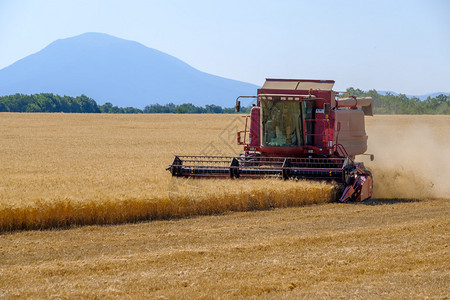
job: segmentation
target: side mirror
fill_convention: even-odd
[[[235,112],[240,112],[240,101],[238,100],[236,100],[235,108]]]
[[[325,103],[324,106],[324,114],[327,116],[329,116],[330,112],[330,105],[329,103]]]

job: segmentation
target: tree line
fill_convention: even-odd
[[[108,102],[102,105],[98,105],[96,101],[84,95],[75,97],[55,95],[51,93],[42,93],[30,95],[22,94],[17,94],[0,97],[0,112],[53,112],[76,113],[102,113],[125,114],[148,113],[226,113],[234,113],[234,108],[223,108],[214,104],[203,107],[198,106],[188,103],[177,105],[170,103],[165,105],[155,104],[149,105],[142,109],[131,107],[118,107]],[[245,113],[249,113],[251,107],[245,107],[240,110]]]
[[[170,103],[165,105],[153,104],[146,106],[143,110],[131,107],[118,107],[108,102],[102,105],[98,105],[96,101],[84,95],[75,97],[55,95],[51,93],[41,93],[31,95],[19,94],[4,96],[0,96],[0,112],[53,112],[76,113],[116,113],[125,114],[148,113],[178,113],[182,114],[203,113],[234,113],[234,108],[224,108],[213,104],[202,107],[188,103],[177,105]],[[374,98],[374,114],[450,114],[450,96],[441,94],[435,97],[430,97],[422,101],[416,97],[410,98],[403,94],[395,95],[389,93],[383,95],[374,90],[366,92],[359,89],[352,88],[348,88],[347,91],[350,95],[361,97],[368,96]],[[240,108],[242,113],[249,113],[252,106]]]
[[[223,108],[219,106],[213,104],[203,107],[194,105],[190,103],[180,104],[182,105],[177,105],[170,103],[165,105],[155,104],[149,105],[144,108],[143,112],[146,113],[183,113],[181,114],[188,113],[219,113],[217,114],[224,113],[235,113],[235,107],[229,108]],[[247,107],[241,107],[241,113],[250,113],[251,106]]]
[[[28,95],[24,94],[18,94],[0,97],[0,112],[56,112],[79,113],[100,113],[101,111],[96,102],[92,99],[84,95],[75,97],[54,95],[50,93],[43,93],[39,94]]]
[[[450,115],[450,95],[446,95],[442,94],[435,97],[429,97],[423,101],[416,97],[408,97],[404,94],[395,95],[389,92],[383,95],[374,90],[370,90],[366,92],[359,89],[349,88],[346,90],[351,95],[359,97],[372,97],[374,102],[374,114],[441,114]],[[341,96],[345,97],[348,95],[343,95]]]

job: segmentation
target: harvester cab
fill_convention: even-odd
[[[350,95],[345,98],[338,98],[339,93],[332,90],[334,80],[267,79],[262,88],[257,90],[257,96],[247,96],[256,98],[256,103],[246,118],[244,130],[237,133],[237,143],[244,146],[244,153],[238,157],[208,156],[175,156],[174,160],[168,168],[174,176],[197,177],[216,177],[247,178],[276,177],[284,179],[300,179],[333,181],[339,185],[338,200],[343,201],[361,201],[371,197],[373,188],[371,173],[359,162],[354,161],[356,155],[364,154],[367,149],[367,136],[365,130],[364,115],[372,115],[373,100],[369,97],[359,98]],[[240,96],[236,101],[236,111],[240,111]]]

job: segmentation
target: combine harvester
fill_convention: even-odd
[[[355,155],[363,154],[367,149],[367,136],[365,130],[364,115],[373,115],[373,101],[371,97],[357,98],[350,95],[346,98],[336,98],[340,93],[332,90],[334,80],[267,79],[262,88],[257,90],[257,96],[241,96],[236,99],[236,112],[240,111],[240,98],[245,97],[257,98],[257,103],[252,107],[250,115],[246,116],[245,129],[237,133],[237,143],[244,146],[244,154],[238,157],[212,156],[176,156],[168,169],[174,177],[200,177],[259,178],[276,177],[284,179],[300,179],[336,182],[339,188],[336,199],[342,202],[353,201],[362,201],[371,197],[373,192],[373,179],[371,174],[364,166],[362,162],[354,162]],[[369,156],[373,161],[373,155]]]

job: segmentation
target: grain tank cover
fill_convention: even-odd
[[[333,80],[319,80],[297,79],[275,79],[267,78],[261,89],[280,90],[310,90],[308,89],[327,91],[331,91],[334,85],[335,81]]]

